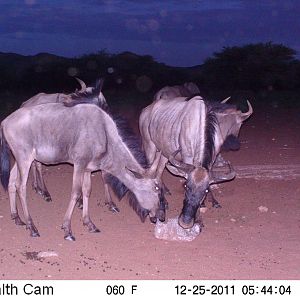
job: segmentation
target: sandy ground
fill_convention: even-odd
[[[44,202],[31,188],[31,178],[28,183],[28,197],[31,214],[41,234],[41,238],[31,238],[24,227],[18,227],[10,220],[8,194],[0,187],[0,279],[300,279],[300,213],[300,178],[282,180],[266,178],[237,178],[231,182],[220,185],[215,194],[222,206],[221,210],[209,208],[203,216],[205,226],[201,234],[193,242],[175,242],[159,240],[154,237],[154,225],[147,220],[143,224],[129,206],[126,199],[118,203],[121,212],[115,215],[104,206],[104,197],[103,186],[99,172],[93,176],[93,189],[90,202],[91,216],[96,225],[101,229],[101,233],[88,233],[82,224],[81,211],[76,209],[73,216],[72,228],[76,238],[75,242],[65,241],[60,227],[69,199],[71,187],[72,167],[67,165],[46,167],[45,172],[45,180],[53,199],[51,203]],[[264,112],[260,107],[255,107],[255,115],[242,127],[241,134],[242,148],[237,152],[224,154],[235,166],[268,165],[299,165],[300,127],[299,111],[274,108]],[[168,218],[175,217],[182,209],[183,189],[180,179],[165,172],[164,178],[173,195],[168,197],[169,205]],[[40,259],[36,259],[36,253],[41,251],[55,251],[59,256]],[[259,206],[268,207],[268,212],[259,212]]]

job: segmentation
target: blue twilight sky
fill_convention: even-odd
[[[33,55],[43,51],[68,57],[77,56],[106,49],[109,53],[117,53],[125,51],[152,55],[157,61],[176,66],[190,66],[200,64],[215,52],[221,51],[223,47],[270,41],[283,44],[294,49],[300,54],[300,0],[294,0],[151,0],[99,0],[0,0],[0,52],[13,52],[26,55]]]

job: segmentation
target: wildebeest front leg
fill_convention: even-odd
[[[72,233],[71,226],[71,219],[74,208],[78,199],[81,194],[82,189],[83,177],[83,171],[79,168],[76,166],[74,166],[72,187],[71,198],[66,212],[64,218],[63,222],[62,227],[65,233],[64,237],[66,240],[75,241],[75,238]]]
[[[104,173],[103,171],[101,176],[103,180],[104,188],[105,205],[108,206],[109,210],[115,213],[120,211],[116,204],[112,201],[111,195],[109,189],[109,187],[105,180],[105,171]],[[81,194],[77,201],[77,206],[79,209],[83,209],[83,201],[82,194]]]
[[[212,207],[216,208],[220,208],[222,207],[216,199],[213,193],[211,188],[209,186],[209,191],[206,197],[205,201],[202,202],[200,206],[201,207],[206,207],[206,201],[211,202]]]
[[[213,167],[223,167],[228,165],[228,161],[226,161],[220,153],[217,156],[213,165]]]
[[[154,160],[158,159],[157,158],[156,155],[160,155],[159,160],[159,161],[156,172],[156,177],[157,179],[160,183],[161,189],[160,187],[159,200],[159,206],[157,211],[155,217],[150,217],[150,221],[154,223],[156,223],[158,218],[161,222],[164,222],[166,217],[166,210],[168,207],[168,203],[165,197],[166,192],[164,183],[163,182],[161,178],[162,178],[162,174],[168,159],[162,156],[160,152],[156,152],[155,155]]]
[[[40,162],[34,161],[31,168],[33,173],[33,189],[34,189],[36,193],[40,194],[44,199],[44,200],[48,202],[52,201],[50,194],[48,191],[43,178],[42,171],[42,165]]]
[[[108,206],[109,210],[115,213],[120,211],[116,204],[112,201],[111,195],[109,189],[109,185],[106,183],[105,178],[106,173],[102,171],[102,176],[101,174],[103,181],[104,185],[105,197],[105,205]]]
[[[16,182],[18,175],[18,170],[16,162],[10,172],[9,184],[8,188],[9,196],[10,203],[11,217],[15,222],[16,225],[26,225],[20,218],[18,212],[16,202],[16,192],[17,194],[16,187]]]
[[[162,180],[162,175],[165,168],[166,164],[168,161],[169,160],[162,155],[160,157],[159,163],[157,168],[156,177],[160,180],[161,184],[161,202],[163,202],[163,207],[164,209],[168,209],[168,203],[164,195],[171,195],[171,193]],[[157,155],[159,155],[158,153],[157,151]]]
[[[89,199],[91,192],[91,172],[85,172],[83,176],[82,194],[83,202],[83,224],[88,227],[89,232],[95,233],[96,232],[100,232],[100,231],[94,224],[91,220],[89,215],[88,206]]]
[[[216,208],[220,208],[222,207],[219,203],[214,196],[213,192],[212,192],[211,188],[209,188],[209,192],[207,196],[207,201],[211,202],[212,207]]]

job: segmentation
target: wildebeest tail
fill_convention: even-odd
[[[0,136],[0,167],[1,181],[2,185],[6,191],[8,188],[10,172],[10,149],[4,135],[3,136],[3,131],[1,127]]]

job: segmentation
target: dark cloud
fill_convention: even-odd
[[[295,49],[300,49],[296,29],[300,27],[300,5],[299,1],[288,0],[284,1],[274,0],[254,1],[234,0],[219,0],[155,1],[109,0],[63,1],[14,0],[10,1],[2,1],[1,7],[2,13],[0,17],[0,51],[9,51],[26,54],[34,54],[40,52],[53,51],[57,54],[71,56],[98,51],[105,48],[109,51],[119,52],[128,50],[143,54],[149,54],[161,61],[174,65],[192,65],[199,64],[214,52],[219,51],[225,46],[242,45],[248,43],[265,42],[272,41],[276,43],[282,43]]]

